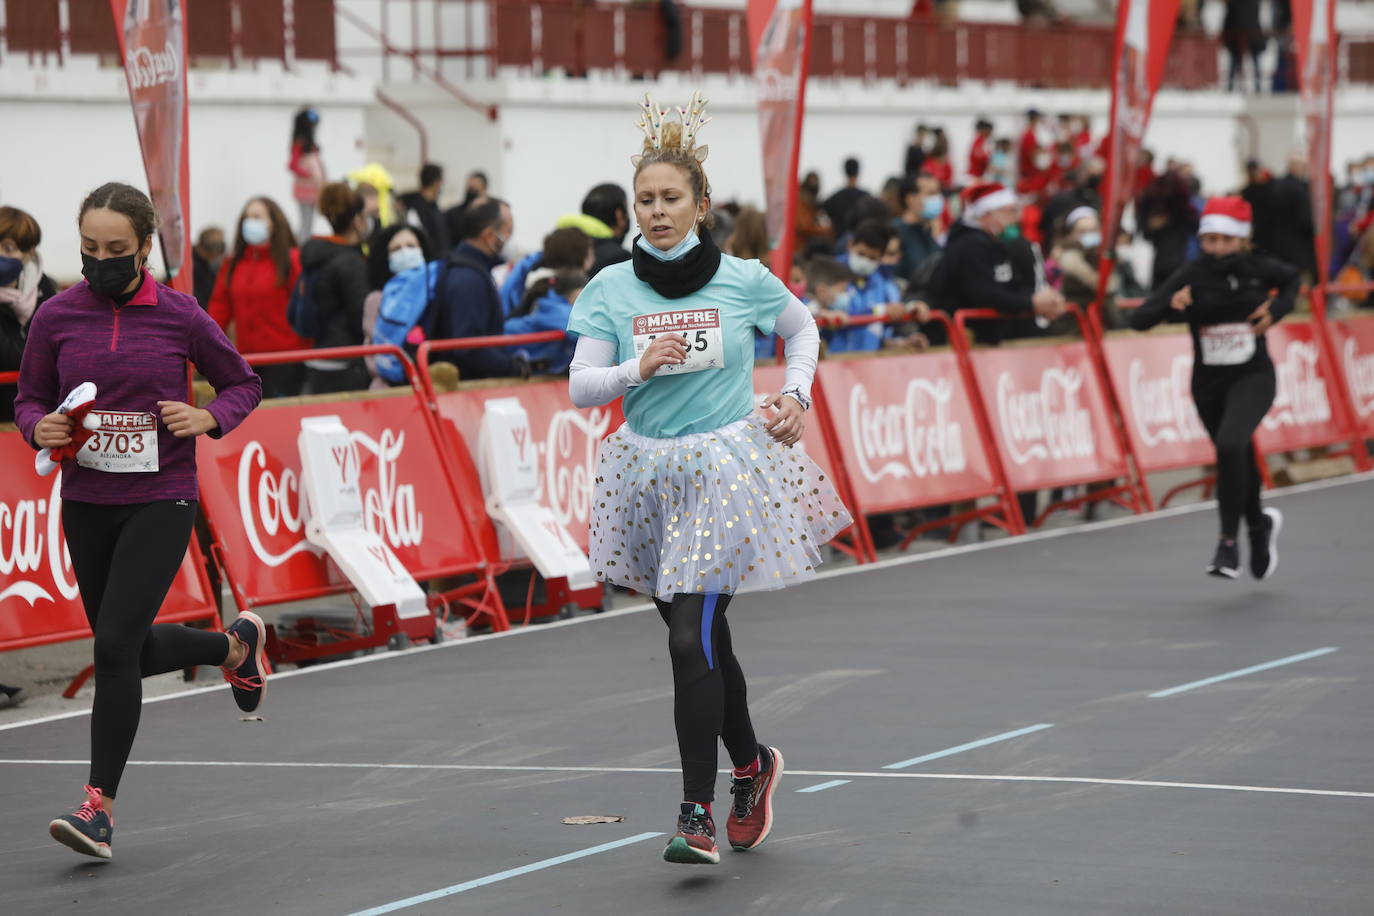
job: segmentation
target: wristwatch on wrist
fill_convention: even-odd
[[[809,411],[812,407],[812,403],[811,399],[801,392],[800,387],[794,385],[783,389],[779,394],[792,397],[800,404],[805,411]]]

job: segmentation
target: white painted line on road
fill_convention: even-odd
[[[659,832],[649,832],[507,870],[491,875],[354,913],[352,916],[379,916],[521,876],[586,857],[624,847],[663,835]]]
[[[823,791],[827,789],[849,784],[852,780],[842,779],[836,779],[803,788],[797,789],[796,792],[801,793],[813,793]]]
[[[982,739],[896,763],[887,765],[883,768],[893,770],[902,769],[925,762],[945,757],[1052,728],[1053,723],[1043,723]]]
[[[900,779],[1095,785],[1138,788],[1193,789],[1272,794],[1280,794],[1374,799],[1374,791],[1335,790],[1226,784],[1213,784],[1084,777],[930,773],[917,772],[789,770],[789,776],[826,777],[856,779]],[[467,772],[481,771],[498,773],[521,772],[628,774],[681,774],[680,768],[567,766],[430,764],[258,761],[130,761],[128,766],[272,768],[462,771]],[[89,767],[89,760],[61,759],[0,759],[0,765],[36,765]],[[722,768],[721,774],[731,772]]]
[[[1216,676],[1192,682],[1175,687],[1149,694],[1149,698],[1161,698],[1175,695],[1190,690],[1255,673],[1338,652],[1338,647],[1325,647],[1320,649],[1283,658]]]

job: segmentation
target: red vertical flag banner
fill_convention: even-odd
[[[193,273],[189,266],[190,242],[188,111],[186,71],[186,18],[183,0],[109,0],[124,62],[126,77],[151,197],[160,219],[159,240],[171,287],[190,293],[193,287]]]
[[[1334,40],[1334,2],[1330,0],[1293,0],[1292,11],[1300,77],[1300,102],[1306,137],[1313,222],[1316,232],[1317,281],[1323,285],[1328,281],[1331,252],[1331,187],[1330,158],[1336,59]],[[1314,297],[1314,308],[1324,309],[1324,297]]]
[[[768,233],[774,247],[771,259],[773,272],[786,282],[789,277],[793,249],[799,154],[805,103],[805,89],[809,67],[813,14],[811,0],[749,0],[747,15],[750,46],[754,52],[754,72],[757,88]]]
[[[1139,158],[1155,95],[1161,82],[1181,0],[1120,0],[1117,16],[1108,150],[1103,196],[1104,256],[1101,263],[1095,322],[1100,322],[1100,305],[1113,264],[1114,241],[1126,204],[1134,198]]]

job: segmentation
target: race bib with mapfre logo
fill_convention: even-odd
[[[157,419],[152,413],[120,411],[93,410],[90,415],[99,421],[99,425],[77,454],[78,464],[83,467],[111,473],[136,473],[157,472],[159,468]]]
[[[719,309],[695,309],[636,316],[632,320],[633,339],[636,358],[641,358],[654,339],[665,334],[682,334],[686,339],[686,360],[683,364],[662,366],[655,373],[655,377],[678,375],[710,369],[721,369],[725,367],[725,357]]]
[[[1220,324],[1202,327],[1199,332],[1201,346],[1202,360],[1205,365],[1216,366],[1241,365],[1249,361],[1255,353],[1255,335],[1252,326],[1247,322]]]

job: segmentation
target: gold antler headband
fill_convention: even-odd
[[[677,148],[693,156],[699,163],[704,162],[709,154],[709,146],[697,146],[696,139],[701,129],[712,120],[706,116],[707,100],[698,89],[693,94],[687,107],[675,109],[682,128],[676,130],[667,119],[668,111],[659,108],[647,93],[640,105],[642,114],[636,125],[645,133],[644,153],[630,157],[637,167],[645,154],[652,151]]]

